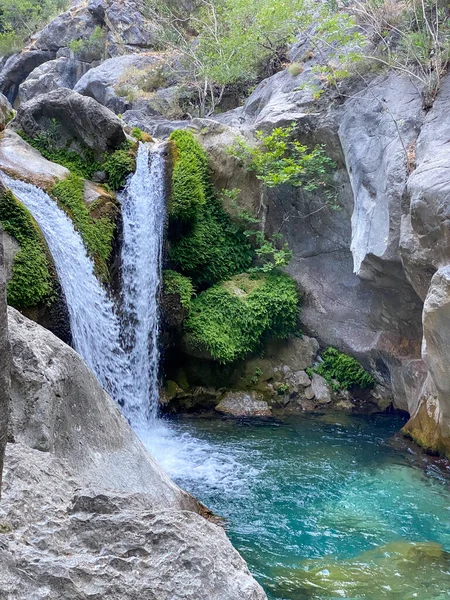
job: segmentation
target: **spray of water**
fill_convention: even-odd
[[[151,151],[150,144],[141,144],[139,148],[135,173],[129,180],[120,198],[122,207],[123,225],[122,266],[121,270],[123,323],[122,340],[128,356],[133,380],[133,396],[127,399],[124,409],[126,415],[136,430],[147,431],[149,422],[156,418],[158,403],[158,385],[159,349],[158,345],[159,323],[159,296],[161,281],[161,260],[165,215],[165,201],[164,144]]]

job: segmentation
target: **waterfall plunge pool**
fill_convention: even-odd
[[[380,600],[442,600],[450,598],[450,483],[430,461],[426,470],[418,466],[411,451],[403,451],[392,445],[392,437],[404,423],[401,417],[390,415],[363,417],[307,415],[275,422],[234,421],[202,417],[181,418],[169,423],[160,420],[144,439],[149,450],[175,480],[225,519],[228,535],[272,600],[336,600],[342,598]]]

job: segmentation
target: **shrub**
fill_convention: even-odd
[[[128,175],[134,172],[136,168],[136,143],[127,140],[122,146],[122,147],[108,155],[105,155],[102,169],[108,174],[108,183],[113,190],[118,190],[125,185],[126,179]]]
[[[354,358],[340,352],[334,348],[330,347],[323,352],[321,356],[323,361],[310,371],[318,374],[322,376],[331,384],[334,389],[347,389],[356,387],[363,388],[371,388],[375,383],[374,378],[368,373],[363,368]]]
[[[54,120],[52,128],[53,129],[33,139],[22,131],[18,131],[19,135],[29,144],[40,152],[46,159],[59,164],[65,167],[75,174],[86,179],[91,179],[94,173],[102,167],[99,162],[95,160],[94,152],[90,149],[86,147],[82,148],[79,152],[71,151],[64,148],[57,148],[54,139],[57,133],[58,125]]]
[[[172,191],[169,203],[170,233],[171,242],[170,249],[170,258],[174,266],[185,275],[191,278],[196,286],[205,287],[230,278],[251,266],[254,254],[251,245],[224,210],[219,199],[215,197],[210,179],[208,156],[191,133],[184,131],[174,131],[170,138],[173,143],[174,166],[172,176]]]
[[[166,295],[175,295],[179,297],[181,305],[188,311],[190,310],[194,293],[194,288],[191,280],[177,272],[172,270],[165,270],[163,273],[163,293]]]
[[[108,268],[107,264],[112,251],[112,245],[115,229],[115,214],[110,217],[93,218],[84,200],[84,179],[72,173],[68,178],[57,183],[50,192],[64,211],[70,216],[76,229],[80,232],[88,253],[94,260],[97,273],[105,282],[108,278]]]
[[[255,351],[261,343],[263,336],[285,337],[296,330],[298,314],[299,298],[294,280],[283,274],[272,274],[254,279],[242,274],[220,285],[216,285],[202,293],[193,300],[191,312],[185,324],[187,344],[195,349],[208,352],[214,360],[224,364],[243,358],[247,353]]]
[[[20,249],[16,255],[13,263],[12,276],[7,288],[8,303],[18,309],[29,308],[51,300],[54,290],[54,278],[52,274],[52,264],[48,254],[46,245],[40,230],[29,212],[14,196],[11,192],[7,191],[0,198],[0,222],[5,232],[15,238],[20,245]]]
[[[265,135],[261,132],[257,132],[258,146],[251,146],[243,138],[238,138],[233,146],[228,149],[228,153],[238,159],[246,170],[252,171],[267,187],[274,187],[284,184],[301,187],[307,191],[322,190],[325,197],[331,199],[334,195],[331,176],[336,164],[326,155],[322,145],[310,149],[295,139],[294,132],[296,127],[293,123],[290,127],[276,127],[269,135]]]
[[[70,41],[69,46],[79,60],[89,61],[96,60],[103,58],[105,50],[106,32],[99,26],[97,26],[89,38],[74,40]]]

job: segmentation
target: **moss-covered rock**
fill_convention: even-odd
[[[9,304],[19,309],[34,307],[41,304],[50,302],[53,298],[55,277],[52,262],[45,241],[39,228],[30,213],[16,197],[10,191],[3,188],[0,192],[0,222],[4,230],[17,241],[20,247],[14,258],[12,270],[12,276],[8,284],[7,292]]]
[[[273,274],[252,279],[247,274],[241,274],[230,280],[207,290],[194,299],[191,312],[186,322],[185,346],[190,353],[203,355],[224,364],[243,358],[249,353],[255,351],[262,341],[263,336],[286,337],[296,329],[299,306],[299,298],[295,283],[288,276],[281,274]]]
[[[111,255],[116,224],[116,220],[119,210],[117,205],[111,196],[105,196],[88,206],[84,199],[84,191],[85,183],[83,179],[72,173],[68,178],[59,182],[50,190],[50,194],[56,199],[59,205],[68,215],[72,220],[76,229],[80,232],[88,253],[94,261],[97,273],[104,281],[108,280],[108,265]]]

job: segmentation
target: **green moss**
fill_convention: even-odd
[[[0,222],[4,230],[10,235],[15,238],[20,245],[20,249],[16,255],[13,263],[12,276],[7,289],[8,303],[18,309],[28,308],[51,300],[54,290],[51,260],[48,255],[44,239],[37,225],[29,212],[14,196],[11,192],[7,190],[0,198]]]
[[[71,218],[76,229],[80,232],[88,253],[94,260],[97,274],[104,280],[108,280],[108,268],[107,264],[111,254],[115,227],[114,218],[110,217],[93,218],[84,200],[84,179],[72,173],[68,178],[57,183],[49,193],[56,199],[61,207]]]
[[[195,286],[203,288],[228,279],[250,267],[254,257],[254,252],[248,240],[233,222],[223,208],[221,202],[215,195],[211,183],[208,156],[191,133],[184,131],[174,131],[170,138],[173,144],[173,156],[174,164],[172,176],[172,191],[169,203],[169,215],[170,259],[176,269],[193,280]]]
[[[96,171],[101,170],[101,164],[95,159],[94,152],[90,149],[86,147],[77,152],[66,149],[56,148],[50,139],[50,135],[43,135],[36,138],[32,138],[19,130],[19,135],[29,144],[36,149],[48,160],[61,165],[65,167],[73,173],[79,176],[87,179],[91,179]]]
[[[191,312],[186,322],[186,339],[189,346],[201,351],[207,351],[213,359],[223,364],[229,363],[244,357],[248,353],[256,350],[262,340],[263,336],[284,337],[295,331],[297,323],[299,299],[295,283],[291,278],[283,274],[273,274],[266,276],[261,276],[256,280],[251,280],[248,276],[240,275],[233,280],[206,290],[194,299]]]
[[[142,131],[139,127],[133,127],[131,130],[131,136],[133,137],[137,140],[141,142],[152,142],[153,140],[152,136],[146,132]]]
[[[130,141],[127,141],[117,150],[108,155],[105,155],[105,159],[102,165],[102,169],[107,173],[109,186],[114,190],[118,190],[124,185],[129,174],[134,173],[136,166],[136,156],[137,144]]]
[[[192,281],[188,278],[172,270],[165,270],[163,273],[163,286],[164,294],[169,295],[175,295],[179,296],[180,302],[183,307],[189,311],[191,307],[192,299],[194,292]]]
[[[356,387],[363,388],[371,388],[375,383],[374,378],[364,370],[360,363],[353,358],[340,352],[334,348],[330,347],[323,352],[321,356],[323,361],[313,369],[309,369],[308,371],[317,373],[323,377],[336,389],[347,389]]]

